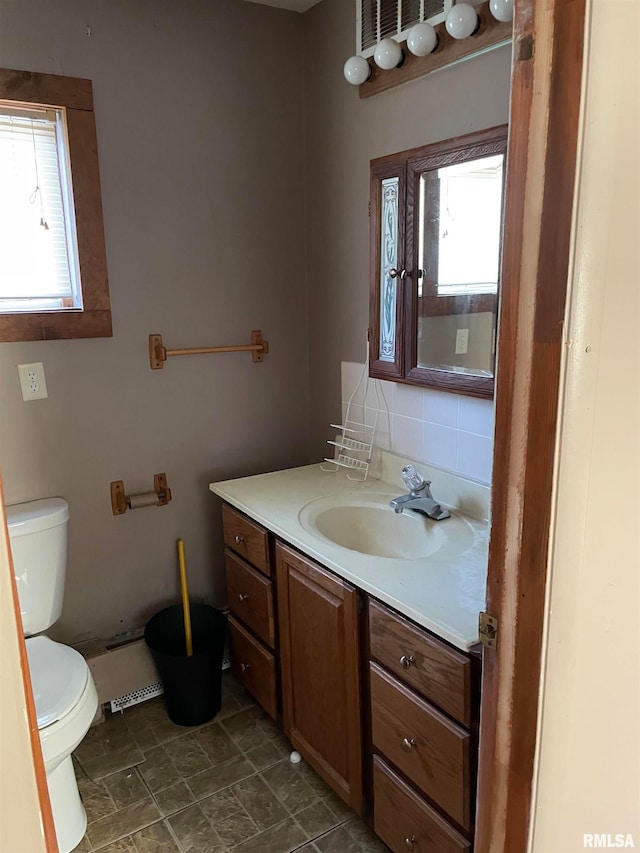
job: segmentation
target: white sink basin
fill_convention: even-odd
[[[345,495],[317,499],[306,505],[299,513],[299,521],[306,531],[343,548],[371,556],[410,560],[425,558],[436,554],[440,557],[462,553],[472,545],[474,540],[473,530],[465,520],[454,514],[449,518],[441,521],[434,521],[418,513],[406,510],[398,515],[388,506],[393,494],[350,493]]]

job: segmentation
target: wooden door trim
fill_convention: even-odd
[[[489,557],[487,611],[499,619],[499,638],[496,650],[484,650],[476,844],[476,853],[520,853],[527,849],[531,817],[546,581],[550,532],[565,312],[579,128],[586,0],[516,0],[503,260],[503,289],[501,297],[497,382],[492,524]]]
[[[8,552],[12,601],[14,611],[25,700],[35,779],[39,802],[45,848],[48,853],[58,853],[59,850],[51,806],[34,701],[26,648],[22,627],[22,623],[13,567],[13,560],[9,544],[9,535],[4,507],[5,507],[3,484],[0,475],[0,500],[2,507],[2,523],[4,527],[4,534]]]

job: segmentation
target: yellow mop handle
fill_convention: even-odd
[[[185,632],[186,650],[187,656],[192,656],[193,652],[190,609],[187,580],[184,541],[180,538],[178,541],[178,550],[180,574],[180,580],[182,597]]]

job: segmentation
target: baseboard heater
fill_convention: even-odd
[[[162,685],[159,681],[154,684],[138,689],[112,700],[108,704],[111,712],[122,711],[127,708],[158,696],[162,695],[164,691]]]

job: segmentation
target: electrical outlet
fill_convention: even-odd
[[[466,354],[468,351],[468,345],[469,329],[463,329],[461,328],[457,330],[456,337],[455,350],[455,354]]]
[[[23,400],[28,401],[39,399],[48,398],[43,362],[33,363],[18,365],[18,371]]]

